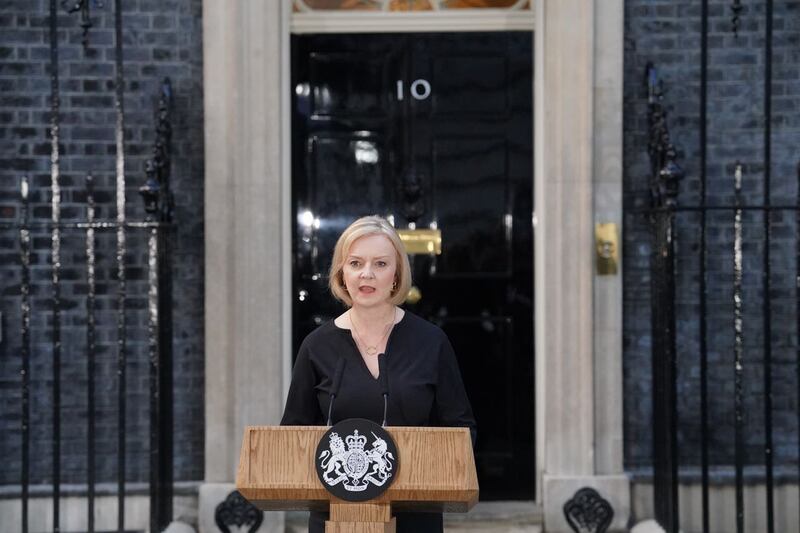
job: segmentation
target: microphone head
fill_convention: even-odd
[[[379,376],[378,377],[382,395],[388,395],[388,367],[385,354],[382,353],[378,355]]]

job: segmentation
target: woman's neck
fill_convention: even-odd
[[[359,306],[352,306],[349,311],[351,315],[351,324],[353,321],[353,316],[359,330],[363,329],[367,331],[373,331],[382,329],[388,324],[394,321],[396,314],[396,307],[392,304],[388,304],[377,307],[363,308]]]

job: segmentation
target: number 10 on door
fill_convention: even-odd
[[[410,84],[410,93],[413,98],[417,100],[425,100],[431,95],[431,85],[427,80],[421,79],[417,79]],[[396,84],[397,92],[397,99],[400,101],[404,100],[404,80],[397,80]]]

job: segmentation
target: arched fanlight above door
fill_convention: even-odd
[[[534,27],[534,0],[292,0],[292,11],[290,15],[291,32],[296,34],[311,33],[399,33],[469,31],[532,31]]]
[[[308,12],[326,10],[379,11],[387,12],[422,11],[433,11],[455,9],[491,9],[530,10],[530,0],[293,0],[294,12]]]

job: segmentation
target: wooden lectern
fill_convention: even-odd
[[[326,533],[387,533],[396,531],[392,510],[467,512],[477,502],[479,491],[469,430],[465,428],[387,427],[398,448],[399,464],[393,484],[377,498],[363,502],[349,502],[336,498],[323,487],[316,473],[314,456],[320,439],[329,428],[320,426],[250,426],[245,429],[236,482],[236,487],[243,497],[262,510],[330,510],[330,517],[326,525]]]

